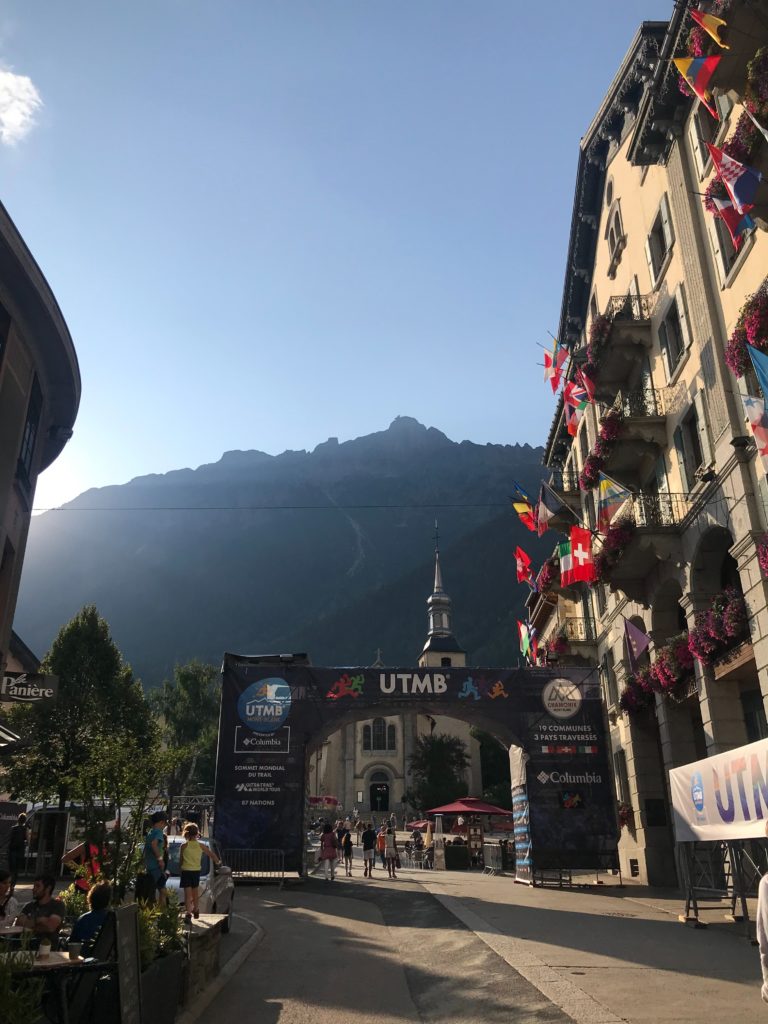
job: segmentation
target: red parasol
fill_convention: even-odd
[[[512,810],[505,809],[486,803],[480,799],[467,797],[459,799],[450,804],[431,809],[426,813],[433,814],[474,814],[495,815],[512,816]]]

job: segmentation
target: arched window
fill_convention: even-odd
[[[376,751],[382,751],[386,750],[386,733],[385,722],[383,718],[378,718],[373,720],[372,729],[372,749]]]
[[[363,751],[370,751],[372,747],[371,729],[370,725],[367,724],[363,726]]]
[[[394,724],[389,724],[387,727],[387,751],[396,751],[396,728]]]
[[[370,781],[372,783],[386,783],[389,781],[389,777],[384,771],[378,771],[371,774]]]

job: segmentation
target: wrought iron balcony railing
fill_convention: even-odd
[[[550,487],[557,492],[572,493],[580,494],[578,472],[572,469],[552,468],[549,482]]]
[[[656,299],[656,295],[619,295],[610,298],[606,307],[604,315],[611,320],[623,321],[646,322],[650,320]]]
[[[662,493],[658,494],[645,494],[641,493],[631,496],[631,514],[637,527],[675,527],[680,525],[686,517],[690,508],[689,496],[685,494]]]
[[[668,412],[667,405],[667,393],[669,389],[644,388],[639,390],[627,391],[619,391],[612,407],[626,418],[656,417],[663,416]]]
[[[596,629],[595,622],[591,618],[575,617],[566,617],[563,627],[563,632],[566,639],[570,642],[593,642],[596,638]]]

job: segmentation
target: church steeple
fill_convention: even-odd
[[[433,592],[427,600],[429,629],[427,640],[419,660],[420,666],[464,666],[466,662],[465,652],[461,649],[453,635],[452,628],[452,601],[444,589],[439,552],[439,536],[436,521],[435,526],[435,567]]]

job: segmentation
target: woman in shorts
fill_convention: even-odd
[[[201,867],[203,853],[212,859],[216,865],[220,865],[220,860],[207,845],[199,841],[199,833],[198,826],[193,823],[189,823],[184,827],[183,834],[185,841],[181,846],[180,855],[180,888],[184,890],[185,906],[185,920],[190,921],[192,917],[199,918],[199,907],[198,903]]]

